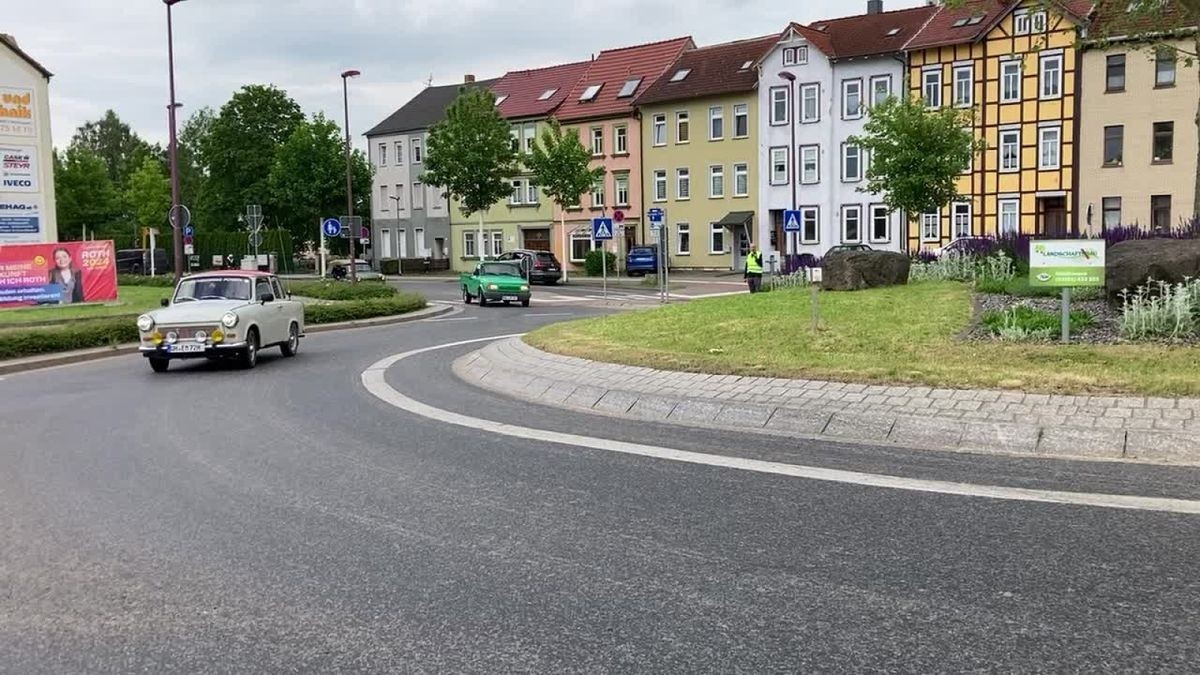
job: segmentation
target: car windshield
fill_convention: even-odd
[[[552,263],[556,262],[555,256],[551,253],[545,252],[540,252],[536,255],[538,259],[543,262]]]
[[[653,248],[645,247],[638,247],[640,248],[635,248],[630,251],[630,255],[641,256],[651,256],[655,254],[655,250]]]
[[[521,276],[517,268],[510,264],[491,263],[482,265],[480,273],[482,275],[519,276]]]
[[[184,279],[179,285],[174,298],[174,302],[183,302],[203,300],[251,300],[251,286],[249,278],[231,277],[205,277],[199,278]]]

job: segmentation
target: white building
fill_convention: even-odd
[[[12,36],[0,34],[0,243],[47,243],[58,241],[48,87],[52,74],[19,47]]]
[[[759,63],[760,192],[758,237],[767,260],[783,261],[783,256],[806,254],[821,256],[833,246],[862,243],[876,249],[902,251],[905,233],[903,214],[888,211],[879,195],[863,193],[868,157],[848,139],[861,134],[873,104],[904,92],[905,63],[901,48],[936,10],[929,6],[883,13],[880,0],[871,1],[866,14],[804,25],[794,23],[783,32],[777,45]],[[784,233],[784,210],[801,211],[801,232]]]

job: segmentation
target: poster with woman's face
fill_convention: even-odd
[[[113,301],[117,299],[117,283],[113,241],[88,241],[45,244],[22,244],[0,245],[0,308],[9,307]]]

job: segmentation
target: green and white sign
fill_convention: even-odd
[[[1106,242],[1102,240],[1047,240],[1030,242],[1030,285],[1036,287],[1070,288],[1075,287],[1103,287],[1105,283],[1105,258]]]

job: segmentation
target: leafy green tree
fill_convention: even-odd
[[[60,236],[68,237],[82,236],[85,225],[89,232],[112,232],[119,220],[121,210],[120,197],[110,177],[104,160],[83,146],[69,148],[63,153],[55,152],[54,159],[56,206]]]
[[[591,153],[582,143],[577,132],[564,130],[556,119],[552,118],[540,137],[535,143],[530,156],[525,161],[541,190],[559,206],[560,216],[560,231],[564,255],[568,256],[565,217],[565,209],[580,203],[583,194],[591,190],[596,183],[604,178],[606,171],[603,167],[590,168]]]
[[[144,140],[124,122],[110,108],[100,120],[88,122],[78,128],[70,143],[71,149],[86,149],[104,162],[111,183],[119,190],[124,189],[130,176],[141,167],[146,157],[155,157],[165,162],[165,155],[162,148],[150,144]]]
[[[179,151],[178,164],[180,175],[181,202],[189,207],[192,211],[194,221],[201,224],[216,220],[203,212],[203,193],[206,188],[208,170],[202,150],[207,141],[216,114],[210,107],[204,107],[192,114],[179,131]]]
[[[140,168],[130,176],[124,195],[126,210],[132,216],[134,224],[139,227],[167,227],[169,210],[171,206],[171,188],[169,178],[161,163],[153,157],[147,157]]]
[[[862,136],[852,137],[851,141],[870,153],[871,161],[866,175],[867,183],[860,191],[883,194],[885,205],[894,210],[901,210],[910,215],[935,211],[959,197],[956,181],[970,165],[973,155],[984,150],[984,141],[972,139],[971,112],[950,108],[927,110],[920,101],[906,97],[893,97],[872,109]]]
[[[465,89],[448,108],[446,119],[434,126],[430,132],[425,160],[425,172],[421,180],[426,184],[443,188],[449,197],[458,201],[465,216],[479,213],[479,258],[484,258],[483,235],[485,211],[512,192],[510,178],[518,173],[517,156],[511,142],[510,125],[496,110],[494,93],[483,89]]]

